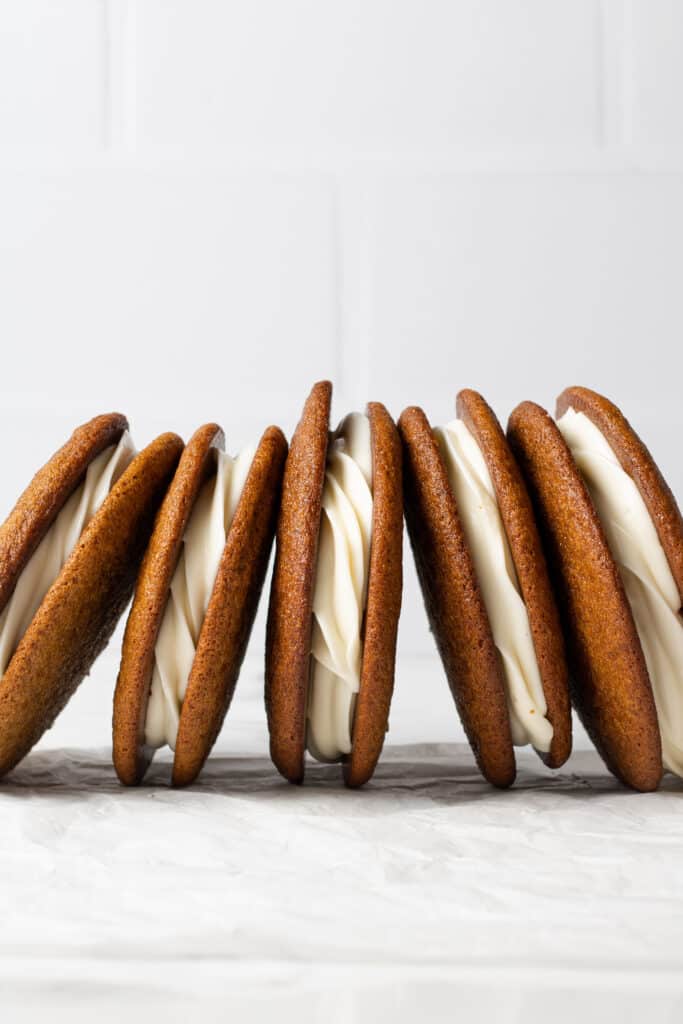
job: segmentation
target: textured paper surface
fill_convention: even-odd
[[[168,789],[168,758],[156,760],[144,788],[123,791],[116,782],[107,749],[34,752],[0,787],[0,985],[4,1020],[39,1019],[49,1005],[50,1020],[113,1020],[164,1012],[164,1020],[227,1019],[228,1012],[281,1020],[451,1020],[458,1011],[475,1020],[577,1020],[581,1014],[606,1020],[681,1019],[683,996],[683,789],[670,778],[658,794],[636,795],[617,786],[592,752],[577,752],[566,769],[552,774],[530,753],[522,753],[517,786],[499,793],[482,782],[464,745],[388,746],[373,783],[360,793],[343,790],[336,767],[312,766],[304,788],[284,784],[263,755],[225,753],[225,739],[197,785],[183,792]],[[252,744],[248,728],[238,737],[241,752]],[[261,751],[262,734],[254,732],[252,749]]]

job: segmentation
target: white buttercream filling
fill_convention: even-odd
[[[343,420],[330,440],[322,499],[322,514],[313,598],[312,656],[307,711],[307,749],[317,760],[332,762],[351,752],[355,706],[359,690],[362,661],[362,627],[367,595],[373,510],[373,479],[370,423],[365,415],[353,412]]]
[[[0,616],[0,677],[4,674],[16,649],[48,591],[58,576],[85,529],[135,455],[135,450],[129,433],[125,431],[117,444],[107,448],[94,458],[88,467],[83,481],[70,496],[22,571],[9,601]]]
[[[251,446],[234,458],[216,449],[216,472],[203,486],[197,498],[184,534],[180,556],[170,586],[170,592],[155,646],[152,681],[145,722],[145,744],[154,749],[167,744],[175,750],[181,710],[200,634],[229,532],[256,450]]]
[[[500,656],[503,670],[513,743],[517,745],[531,744],[540,752],[549,752],[554,728],[546,717],[547,707],[527,613],[491,478],[483,455],[475,439],[463,421],[457,419],[435,432],[444,460],[490,624],[494,642]]]
[[[683,777],[683,619],[680,613],[680,596],[651,516],[634,480],[623,468],[604,435],[586,415],[569,408],[558,421],[558,426],[580,469],[603,526],[611,552],[619,568],[645,658],[654,694],[662,743],[664,767]]]

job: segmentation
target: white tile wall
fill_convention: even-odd
[[[4,0],[0,7],[0,145],[4,148],[14,146],[68,148],[88,148],[102,146],[107,83],[105,64],[105,0],[28,0],[16,4]]]
[[[381,389],[395,407],[434,400],[435,416],[450,412],[450,394],[444,403],[444,382],[465,380],[499,399],[503,413],[539,380],[547,401],[570,381],[583,381],[610,392],[616,373],[622,380],[618,395],[627,405],[647,394],[676,407],[679,393],[677,376],[663,372],[669,353],[675,353],[681,338],[680,310],[683,258],[683,207],[679,177],[652,178],[627,175],[467,175],[378,181],[372,207],[373,226],[371,391]],[[401,373],[386,373],[398,360]]]
[[[0,306],[0,336],[9,341],[0,387],[4,402],[15,402],[17,387],[39,399],[72,402],[74,379],[82,386],[87,371],[95,375],[86,394],[79,387],[78,406],[91,406],[91,396],[104,405],[145,406],[149,403],[186,432],[199,417],[224,416],[234,403],[253,420],[266,416],[285,417],[289,410],[288,387],[302,394],[312,376],[337,373],[337,344],[334,188],[316,175],[282,178],[266,175],[105,168],[46,172],[0,172],[0,278],[5,296]],[[56,384],[66,386],[61,399],[54,394]]]
[[[138,7],[136,65],[139,86],[138,137],[141,144],[298,147],[306,151],[342,147],[366,150],[408,150],[479,144],[595,142],[598,123],[598,42],[596,6],[591,0],[527,0],[522,4],[503,0],[345,0],[255,0],[247,4],[205,0],[193,4],[180,0],[149,0]]]
[[[329,374],[337,380],[337,413],[379,397],[397,414],[408,402],[423,402],[435,421],[450,416],[455,391],[466,384],[481,388],[505,418],[514,402],[530,396],[549,405],[565,383],[586,381],[619,399],[649,441],[678,494],[683,497],[681,381],[683,366],[683,5],[669,0],[188,0],[27,0],[0,4],[0,427],[4,441],[2,510],[72,425],[100,408],[119,407],[130,414],[140,443],[167,426],[188,434],[202,419],[221,419],[235,446],[273,420],[291,431],[311,380]],[[426,703],[442,686],[408,558],[400,670],[420,679],[423,661]],[[250,649],[255,664],[261,659],[262,618]]]
[[[628,10],[626,60],[630,62],[632,101],[631,125],[634,143],[668,146],[683,144],[683,119],[681,107],[683,96],[683,4],[674,0],[632,0]]]

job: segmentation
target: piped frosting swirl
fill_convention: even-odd
[[[362,631],[368,584],[373,507],[373,474],[370,424],[366,415],[352,412],[342,421],[330,440],[322,499],[322,515],[313,598],[312,656],[307,713],[307,749],[317,760],[332,762],[351,752],[355,705],[360,686],[362,659]]]
[[[155,645],[152,680],[145,721],[145,743],[150,749],[167,745],[175,749],[182,706],[202,627],[229,532],[255,453],[252,446],[234,458],[222,451],[216,449],[216,472],[203,486],[197,498],[184,534],[181,553],[172,580],[168,599]]]

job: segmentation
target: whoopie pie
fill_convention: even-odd
[[[109,639],[131,595],[137,571],[159,506],[182,452],[182,441],[174,434],[163,434],[136,456],[125,417],[114,413],[98,416],[79,428],[31,481],[0,530],[0,776],[17,764],[53,723]]]
[[[216,423],[201,426],[188,443],[162,505],[139,574],[123,643],[121,664],[114,698],[113,751],[115,768],[121,783],[132,785],[141,782],[156,749],[168,744],[173,752],[172,784],[187,785],[197,777],[220,731],[234,691],[259,600],[275,530],[287,444],[279,427],[268,427],[256,448],[250,446],[234,458],[224,452],[224,433]]]
[[[675,499],[646,447],[617,407],[604,397],[584,387],[569,387],[557,400],[557,424],[541,407],[525,401],[511,415],[507,432],[531,493],[543,535],[567,638],[573,701],[588,732],[611,772],[636,790],[655,790],[665,769],[683,776],[683,522]]]
[[[398,421],[404,454],[405,515],[427,612],[460,718],[482,774],[496,787],[510,786],[516,774],[514,746],[531,744],[548,767],[557,768],[565,762],[571,750],[571,719],[564,643],[541,544],[527,490],[497,418],[480,394],[465,389],[457,395],[457,417],[446,426],[433,430],[423,410],[415,406],[405,410]]]
[[[402,589],[402,508],[400,440],[393,420],[381,403],[369,403],[365,414],[351,413],[330,433],[331,384],[325,380],[314,385],[291,443],[284,474],[266,640],[266,703],[272,759],[281,774],[291,782],[303,782],[306,750],[321,762],[341,762],[345,784],[359,787],[371,778],[380,754],[387,728],[393,687],[396,641]]]

